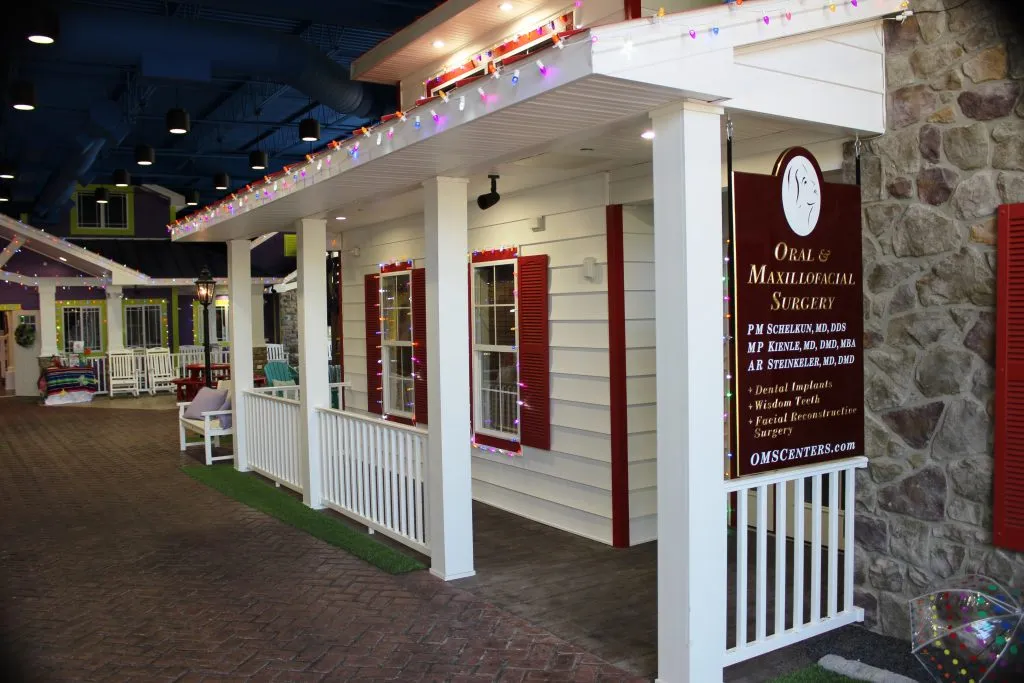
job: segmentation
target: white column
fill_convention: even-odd
[[[252,342],[255,347],[264,347],[266,343],[264,325],[264,311],[263,288],[262,284],[252,284],[251,289],[251,304]]]
[[[40,283],[38,287],[39,305],[39,318],[37,329],[40,340],[40,356],[52,356],[58,353],[57,340],[56,295],[56,285],[52,283]]]
[[[249,471],[244,391],[253,388],[253,366],[251,312],[251,284],[250,243],[248,239],[228,241],[228,293],[230,304],[229,327],[233,423],[233,440],[236,470]]]
[[[658,680],[667,683],[721,683],[726,634],[727,519],[723,479],[724,435],[723,431],[724,367],[722,348],[723,305],[722,290],[721,108],[688,102],[651,113],[655,135],[653,147],[656,325],[658,600]]]
[[[470,427],[469,360],[467,356],[469,329],[467,314],[468,294],[466,253],[468,244],[467,179],[436,178],[424,183],[425,221],[428,387],[428,438],[427,461],[431,573],[447,581],[474,575]]]
[[[123,351],[124,347],[123,301],[123,290],[121,286],[110,285],[106,289],[106,310],[107,324],[106,328],[107,352]]]
[[[315,411],[317,407],[330,407],[328,376],[329,354],[323,340],[327,337],[326,258],[326,221],[322,219],[303,219],[297,222],[297,296],[300,403],[303,425],[301,430],[300,457],[306,459],[302,464],[303,501],[311,508],[318,509],[323,507],[321,492],[321,451],[317,416]]]

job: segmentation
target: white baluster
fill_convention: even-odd
[[[806,478],[801,478],[794,481],[794,501],[793,505],[794,523],[794,559],[793,584],[793,599],[794,603],[793,616],[793,628],[798,630],[804,623],[803,609],[804,605],[804,530],[805,520],[804,497],[805,493],[804,486]]]
[[[820,474],[814,474],[812,482],[812,514],[811,518],[812,534],[812,541],[811,550],[812,554],[811,571],[811,602],[810,623],[815,623],[820,620],[821,604],[821,564],[822,532],[821,528],[822,518],[822,483]]]
[[[787,485],[785,481],[775,484],[776,508],[775,534],[776,538],[775,584],[775,627],[774,634],[779,636],[785,629],[786,603],[786,587],[787,577],[786,572],[787,534],[786,493]]]
[[[839,492],[839,472],[832,472],[828,475],[829,479],[829,550],[828,573],[828,617],[834,617],[837,612],[837,600],[839,573],[838,561],[840,501]]]

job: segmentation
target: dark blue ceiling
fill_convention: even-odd
[[[11,11],[0,31],[0,63],[4,68],[6,92],[15,81],[30,81],[36,88],[37,109],[28,113],[12,109],[9,97],[0,111],[0,157],[16,164],[19,173],[11,186],[14,201],[2,207],[6,213],[30,212],[37,223],[53,222],[67,203],[73,183],[110,183],[114,169],[128,169],[135,184],[153,183],[181,192],[199,189],[203,204],[225,194],[213,189],[213,174],[227,172],[234,190],[266,173],[249,169],[248,154],[258,148],[269,153],[269,170],[275,170],[397,107],[397,94],[392,87],[347,82],[348,65],[358,56],[437,5],[439,0],[202,0],[191,2],[168,2],[160,0],[69,0],[48,5],[46,0],[32,0]],[[25,29],[33,19],[28,9],[51,8],[59,20],[60,34],[54,45],[36,45],[25,40]],[[191,113],[191,133],[183,136],[168,134],[165,124],[166,111],[177,106]],[[309,116],[321,121],[321,140],[315,144],[300,141],[298,131],[299,120]],[[135,165],[134,149],[143,143],[156,149],[156,163],[148,168]]]

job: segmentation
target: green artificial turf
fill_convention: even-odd
[[[818,666],[815,666],[784,676],[775,679],[770,683],[858,683],[856,680],[828,671]]]
[[[424,564],[349,527],[339,521],[306,506],[302,502],[262,480],[223,465],[219,466],[188,466],[181,469],[188,475],[232,498],[282,521],[332,545],[339,547],[391,574],[401,574],[426,568]]]

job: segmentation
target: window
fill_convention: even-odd
[[[477,433],[514,440],[519,437],[519,384],[517,319],[515,289],[516,275],[516,260],[481,263],[474,266],[472,282],[473,314],[472,318],[474,423]]]
[[[79,191],[77,195],[77,228],[96,228],[116,230],[125,230],[129,228],[128,209],[128,198],[125,193],[109,192],[109,202],[104,204],[97,203],[93,192],[85,191]]]
[[[102,320],[99,306],[65,306],[63,310],[63,350],[68,353],[73,352],[73,345],[75,341],[82,341],[85,348],[91,351],[102,351]]]
[[[388,415],[396,415],[408,418],[413,418],[415,403],[415,373],[413,365],[413,320],[411,278],[410,270],[380,275],[381,358],[383,399],[383,412]]]
[[[230,329],[229,305],[227,300],[216,300],[209,308],[211,335],[211,344],[229,341]],[[204,323],[203,316],[203,308],[198,301],[193,301],[193,340],[195,345],[203,345],[203,327]]]
[[[228,308],[225,306],[214,306],[215,320],[214,341],[219,342],[229,341],[229,327]]]
[[[129,347],[153,348],[163,346],[162,321],[163,314],[161,304],[145,304],[143,305],[126,305],[125,310],[125,344]]]

